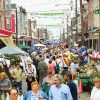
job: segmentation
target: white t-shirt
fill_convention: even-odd
[[[62,58],[58,58],[56,61],[57,61],[57,64],[59,64],[60,69],[62,66],[63,68],[63,63]]]
[[[96,67],[99,72],[100,70],[100,65],[97,65]]]
[[[91,100],[100,100],[100,89],[98,89],[95,87],[93,87],[91,94]]]
[[[43,61],[48,65],[50,60],[51,59],[47,58]]]
[[[75,64],[72,62],[70,66],[71,70],[72,75],[73,74],[77,73],[76,70],[78,66],[79,65]]]
[[[100,90],[97,90],[97,91],[94,96],[93,99],[94,100],[100,100]]]
[[[76,85],[77,86],[77,90],[79,93],[78,85],[78,81],[77,80],[73,80],[73,81]]]
[[[37,73],[36,74],[36,69],[35,65],[32,64],[32,67],[30,68],[27,67],[25,72],[27,76],[30,75],[28,76],[32,76],[36,77]]]

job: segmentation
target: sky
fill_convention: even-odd
[[[50,12],[53,11],[60,12],[64,12],[69,13],[70,11],[71,6],[70,8],[70,1],[72,0],[13,0],[10,2],[15,3],[19,6],[21,6],[25,8],[28,13],[31,13],[40,12],[38,13],[46,11]],[[54,24],[57,25],[55,24],[59,24],[61,25],[64,20],[64,16],[60,16],[63,18],[56,18],[58,17],[53,18],[49,17],[45,18],[40,17],[42,18],[38,17],[40,18],[36,17],[36,18],[38,25]],[[47,29],[53,32],[51,33],[55,33],[59,34],[58,33],[60,34],[60,30],[62,29],[55,27],[57,28],[53,27],[55,28],[49,28]],[[73,9],[75,9],[75,0],[73,0]],[[70,13],[73,15],[74,12]],[[57,33],[56,31],[57,29]]]
[[[55,5],[59,4],[57,5],[61,4],[59,5],[64,4],[67,4],[71,1],[69,0],[12,0],[12,3],[16,3],[20,6],[24,6],[28,11],[39,11],[43,10],[41,11],[46,10],[59,9],[65,8],[65,6],[63,5],[64,7],[59,6],[61,7],[60,8],[56,6]],[[73,0],[73,1],[74,1],[75,0]],[[68,8],[68,5],[67,6]]]

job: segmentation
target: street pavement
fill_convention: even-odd
[[[84,93],[79,93],[79,99],[77,100],[90,100],[90,94],[86,92],[82,92]],[[27,84],[25,80],[26,79],[25,74],[24,72],[22,75],[22,80],[23,88],[23,92],[24,94],[27,90]]]
[[[86,92],[81,93],[79,95],[79,99],[77,100],[90,100],[90,94]]]

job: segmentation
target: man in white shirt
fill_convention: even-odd
[[[44,61],[47,65],[49,64],[49,60],[50,60],[48,56],[47,56]]]

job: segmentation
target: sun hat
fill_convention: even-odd
[[[32,64],[34,62],[32,61],[27,61],[27,64]]]

